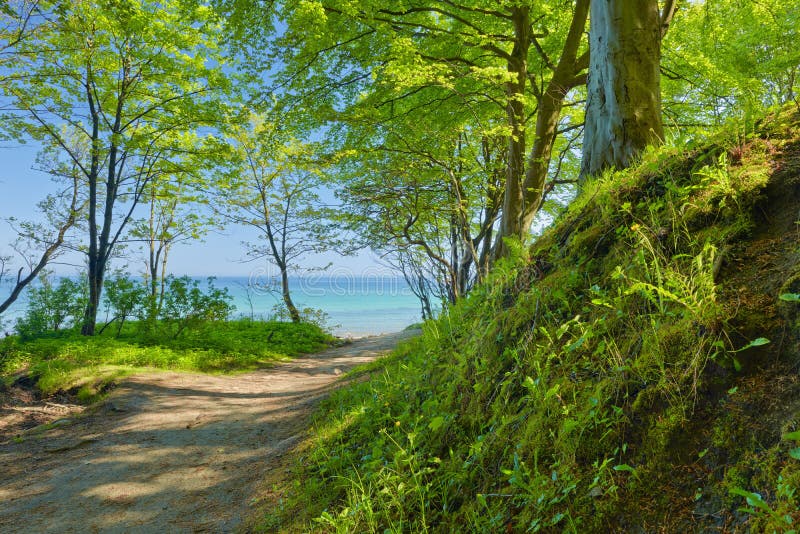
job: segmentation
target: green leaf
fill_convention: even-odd
[[[795,459],[800,460],[800,447],[797,448],[793,449],[789,452],[789,454],[790,456]]]
[[[788,302],[800,302],[800,294],[794,293],[784,293],[779,296],[779,300],[785,301]]]
[[[748,505],[755,507],[764,511],[771,511],[770,507],[767,504],[763,499],[760,494],[752,492],[747,491],[740,488],[732,488],[729,493],[735,495],[739,496],[744,497]]]
[[[786,440],[791,440],[800,441],[800,430],[792,432],[791,432],[787,434],[783,435],[783,439]]]
[[[749,343],[741,348],[730,352],[737,353],[748,349],[754,347],[762,346],[770,343],[769,339],[762,337],[760,337],[753,340]]]
[[[439,429],[444,424],[445,420],[445,418],[441,416],[437,416],[432,419],[428,425],[428,428],[435,431]]]
[[[531,393],[533,393],[537,390],[537,386],[536,382],[532,377],[528,376],[527,375],[523,382],[523,386]]]
[[[627,464],[620,464],[613,467],[613,470],[618,471],[622,471],[629,472],[633,474],[636,474],[636,469],[631,466]]]
[[[580,348],[586,339],[585,336],[581,336],[578,340],[571,344],[566,347],[567,352],[572,352]]]

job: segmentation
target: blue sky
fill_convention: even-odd
[[[35,204],[55,189],[47,174],[32,169],[35,162],[37,147],[35,143],[18,144],[8,141],[0,145],[0,225],[0,254],[9,253],[8,245],[15,237],[5,219],[9,217],[28,219],[40,217]],[[201,276],[249,276],[254,273],[263,273],[265,268],[264,261],[243,263],[245,249],[240,242],[255,239],[254,234],[242,228],[231,226],[223,232],[208,235],[204,242],[197,242],[176,246],[170,255],[169,270],[175,274]],[[329,274],[336,275],[373,273],[387,270],[371,252],[366,251],[355,257],[344,257],[330,253],[307,259],[310,267],[333,263]],[[132,274],[143,272],[144,264],[143,255],[133,252],[127,262],[127,270]],[[79,253],[63,256],[62,261],[74,265],[82,265],[83,260]],[[77,268],[69,265],[54,265],[53,270],[60,274],[73,274]],[[117,261],[114,267],[124,267],[124,262]]]

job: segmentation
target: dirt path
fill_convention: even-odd
[[[170,373],[141,375],[125,380],[93,414],[56,427],[37,437],[0,445],[0,532],[231,532],[241,525],[248,512],[249,501],[271,466],[298,441],[307,427],[311,407],[329,391],[340,374],[383,353],[411,334],[405,332],[369,338],[261,371],[233,377]]]

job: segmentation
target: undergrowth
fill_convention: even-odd
[[[53,333],[28,340],[13,335],[0,341],[0,375],[6,382],[16,380],[21,372],[31,378],[45,395],[60,391],[75,390],[79,398],[92,402],[107,384],[131,373],[157,369],[219,373],[247,371],[277,362],[298,354],[316,351],[332,341],[332,337],[315,325],[240,320],[208,322],[186,331],[179,337],[153,334],[150,330],[144,330],[135,322],[128,322],[119,332],[110,330],[101,335],[86,338],[73,330]]]
[[[741,304],[725,286],[732,250],[748,240],[759,224],[765,188],[775,172],[774,160],[798,135],[797,116],[780,115],[750,138],[730,140],[723,134],[690,151],[670,147],[647,153],[637,167],[593,180],[569,209],[529,250],[515,245],[513,256],[497,265],[489,279],[437,320],[425,323],[422,335],[370,369],[370,378],[333,394],[321,409],[310,446],[299,463],[295,486],[277,513],[263,520],[262,529],[340,532],[562,532],[669,531],[702,527],[785,532],[798,522],[799,443],[791,443],[800,425],[800,404],[785,409],[770,441],[743,440],[737,429],[746,427],[753,395],[794,391],[798,381],[787,375],[780,390],[758,378],[766,360],[772,367],[795,364],[768,339],[777,333],[762,325],[747,325],[758,336],[743,336]],[[799,288],[791,286],[781,301],[788,307]],[[780,287],[791,274],[779,271],[771,273]],[[777,293],[765,299],[774,309]]]

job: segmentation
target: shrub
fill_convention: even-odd
[[[144,321],[147,315],[149,299],[146,288],[142,283],[132,280],[128,276],[120,275],[106,281],[104,285],[104,300],[107,312],[111,318],[100,331],[101,334],[112,323],[117,322],[117,331],[115,335],[119,336],[126,320],[130,318],[137,318]]]
[[[87,302],[87,286],[84,279],[75,280],[64,277],[55,285],[47,274],[40,276],[39,286],[30,288],[28,305],[23,317],[17,320],[16,330],[22,338],[27,339],[51,332],[74,328],[80,324]]]
[[[165,294],[160,316],[166,327],[172,330],[173,337],[178,337],[185,329],[195,327],[205,322],[226,320],[236,308],[231,303],[232,299],[226,288],[218,288],[214,286],[214,277],[207,278],[207,288],[205,292],[200,289],[199,282],[186,276],[178,278],[170,276],[167,280],[167,290]]]

